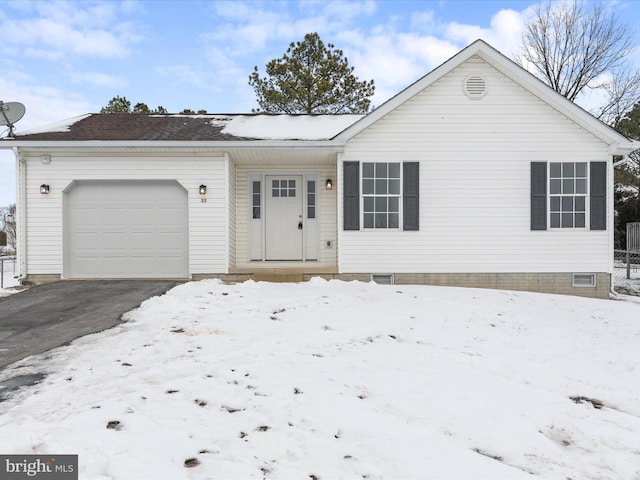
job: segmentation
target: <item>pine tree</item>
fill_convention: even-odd
[[[259,108],[253,110],[257,112],[297,114],[295,113],[328,113],[332,114],[349,113],[367,113],[370,108],[370,98],[375,90],[374,81],[361,81],[353,74],[354,68],[349,66],[347,58],[343,56],[343,51],[335,48],[333,44],[324,44],[317,33],[308,33],[302,42],[292,42],[283,57],[269,61],[266,66],[266,77],[261,78],[257,66],[249,77],[249,83],[255,90]]]

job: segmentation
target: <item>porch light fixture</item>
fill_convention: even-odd
[[[325,184],[326,190],[332,190],[333,186],[332,180],[331,179],[327,179]]]
[[[203,184],[199,186],[199,191],[200,195],[206,195],[207,191],[207,186]]]
[[[50,193],[50,186],[47,184],[42,184],[40,187],[40,193],[44,195],[46,195]]]

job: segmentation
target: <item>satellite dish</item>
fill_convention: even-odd
[[[0,100],[0,125],[5,125],[9,127],[9,131],[8,136],[13,138],[13,132],[14,124],[21,119],[24,115],[26,111],[25,107],[22,103],[16,102],[8,102],[6,103]]]

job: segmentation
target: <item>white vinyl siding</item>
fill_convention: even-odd
[[[407,101],[349,141],[338,166],[338,173],[342,168],[342,161],[372,162],[415,161],[420,163],[420,209],[419,230],[415,232],[391,231],[339,231],[339,270],[343,273],[376,272],[438,273],[475,272],[552,272],[585,271],[606,272],[610,270],[610,218],[608,231],[590,231],[579,229],[556,231],[530,231],[530,162],[575,162],[608,161],[608,176],[612,176],[608,146],[479,58],[474,57]],[[469,99],[463,91],[464,78],[477,73],[487,80],[487,93],[482,99]]]
[[[224,157],[207,154],[181,154],[149,153],[132,154],[116,153],[97,156],[90,154],[76,154],[49,152],[51,164],[42,164],[40,154],[25,155],[28,175],[25,188],[27,229],[26,248],[27,274],[63,274],[63,191],[75,180],[175,180],[188,192],[189,238],[189,273],[228,273],[229,243],[226,195],[228,191]],[[203,203],[197,187],[201,184],[207,185],[207,202]],[[50,185],[50,195],[39,194],[39,187],[43,182]]]

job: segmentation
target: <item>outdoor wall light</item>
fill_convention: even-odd
[[[199,186],[199,191],[200,195],[206,195],[207,191],[207,186],[203,184]]]
[[[326,189],[328,190],[332,190],[333,186],[332,180],[331,179],[327,179],[325,185]]]
[[[43,194],[49,194],[50,192],[50,186],[47,184],[42,184],[40,187],[40,193]]]

